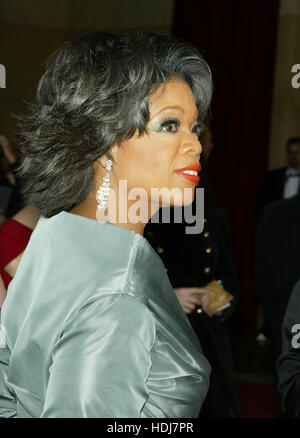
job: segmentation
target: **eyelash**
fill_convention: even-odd
[[[180,121],[177,119],[169,119],[161,123],[160,128],[159,130],[163,132],[176,133],[178,132],[178,128],[180,127]],[[194,126],[193,131],[194,134],[195,129],[199,131],[196,134],[198,138],[200,137],[202,133],[204,128],[204,124],[202,123],[198,123],[198,124]],[[164,128],[171,126],[173,125],[176,125],[176,131],[170,130],[172,131],[165,130]]]

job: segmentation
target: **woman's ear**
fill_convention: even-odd
[[[108,160],[108,158],[104,155],[100,157],[96,160],[95,165],[96,163],[97,167],[102,167],[104,171],[105,170],[106,164]]]
[[[108,160],[112,160],[114,164],[115,161],[116,163],[117,152],[118,154],[119,145],[115,144],[109,149],[109,153],[100,157],[96,160],[103,168],[105,170],[107,163]]]
[[[118,151],[120,147],[120,145],[116,144],[114,144],[110,149],[109,151],[110,155],[112,158],[113,163],[117,161]],[[112,159],[108,157],[107,159]]]

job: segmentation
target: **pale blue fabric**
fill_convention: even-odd
[[[161,260],[143,236],[115,225],[104,224],[66,212],[62,212],[48,219],[41,217],[31,237],[14,278],[9,287],[1,316],[2,334],[5,333],[6,348],[0,348],[0,416],[33,417],[196,417],[208,390],[210,366],[204,357],[198,340],[175,295]]]

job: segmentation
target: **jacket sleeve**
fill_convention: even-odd
[[[293,290],[289,301],[282,328],[282,352],[277,364],[278,378],[278,391],[282,409],[286,417],[295,417],[300,418],[300,407],[299,403],[300,395],[300,279],[296,284]]]
[[[10,351],[6,344],[5,329],[1,324],[1,310],[0,312],[0,418],[7,418],[16,416],[16,401],[14,395],[10,392],[7,384],[8,376],[8,372],[10,357]]]
[[[139,417],[148,396],[146,384],[151,366],[151,351],[155,338],[155,322],[151,313],[145,306],[133,297],[126,295],[110,295],[87,302],[67,324],[53,351],[53,357],[43,411],[40,417],[64,417],[75,418],[79,417],[94,418]]]

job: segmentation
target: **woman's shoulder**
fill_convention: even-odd
[[[146,335],[150,344],[154,342],[156,331],[155,319],[152,313],[145,304],[138,300],[136,296],[124,292],[109,290],[111,291],[99,291],[97,295],[86,300],[71,313],[64,325],[64,332],[68,332],[68,330],[73,330],[77,327],[82,328],[83,326],[92,327],[92,331],[96,331],[100,327],[107,325],[111,331],[120,330],[125,334],[140,331],[142,330],[144,335],[141,336],[144,341]]]
[[[71,299],[77,301],[78,297],[82,300],[88,299],[97,291],[105,294],[108,290],[112,293],[130,293],[142,301],[147,290],[158,289],[166,278],[165,270],[160,259],[144,237],[134,232],[109,224],[103,224],[93,220],[63,212],[48,219],[41,217],[38,222],[22,258],[14,281],[20,284],[31,283],[28,290],[37,290],[40,284],[44,284],[42,290],[65,296],[70,295]]]

